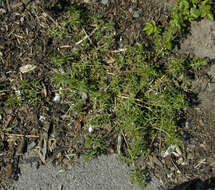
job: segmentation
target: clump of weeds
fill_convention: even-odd
[[[86,13],[73,6],[69,8],[67,18],[56,27],[49,33],[55,37],[62,38],[66,36],[75,36],[72,39],[74,43],[69,54],[56,55],[52,57],[52,63],[56,69],[52,74],[52,84],[59,89],[64,100],[69,106],[70,115],[75,118],[84,118],[83,128],[88,132],[85,136],[85,146],[82,152],[87,159],[109,152],[118,152],[127,163],[133,165],[138,158],[145,157],[153,151],[153,141],[157,133],[161,133],[161,143],[163,147],[173,144],[180,145],[180,139],[177,129],[177,121],[180,115],[184,113],[190,103],[187,100],[186,93],[190,91],[187,82],[189,78],[189,74],[194,72],[207,63],[204,59],[175,58],[171,52],[173,41],[186,25],[189,21],[207,16],[211,19],[211,10],[210,1],[192,0],[180,0],[178,5],[173,10],[173,14],[168,26],[159,26],[154,22],[148,23],[142,32],[153,36],[154,44],[154,50],[149,50],[141,44],[137,43],[132,46],[127,46],[122,49],[113,49],[114,45],[114,31],[113,24],[91,15],[88,18],[86,22]],[[144,170],[135,165],[134,170],[134,179],[144,185]],[[81,17],[83,13],[85,16]]]
[[[40,103],[42,100],[42,86],[39,80],[21,80],[18,84],[17,82],[16,88],[14,85],[13,92],[12,94],[11,92],[5,103],[7,107],[8,106],[18,106],[23,104],[26,103],[30,105],[34,105]]]

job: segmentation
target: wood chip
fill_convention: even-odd
[[[10,163],[8,162],[5,167],[5,169],[4,167],[5,173],[7,177],[11,177],[13,173],[13,168],[12,163]]]
[[[121,153],[122,137],[122,135],[120,134],[118,135],[117,144],[117,150],[119,156]]]
[[[19,69],[21,73],[27,73],[34,70],[37,66],[30,64],[26,64],[28,65],[21,66]]]
[[[58,190],[63,190],[63,185],[59,185],[58,188]]]

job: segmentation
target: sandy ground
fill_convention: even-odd
[[[196,21],[191,23],[191,31],[187,38],[184,40],[181,46],[181,50],[184,52],[186,52],[189,54],[193,54],[198,57],[203,57],[201,58],[207,57],[214,60],[215,56],[215,22],[213,21],[211,21],[206,18],[199,22]]]

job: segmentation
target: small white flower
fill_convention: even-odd
[[[60,102],[60,94],[59,93],[55,93],[55,97],[53,99],[54,102]]]
[[[94,130],[94,126],[90,125],[88,129],[88,130],[91,134]]]
[[[87,100],[88,96],[87,93],[83,92],[82,93],[82,100]]]

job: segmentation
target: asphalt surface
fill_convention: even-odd
[[[21,173],[18,181],[14,185],[16,190],[139,190],[143,189],[136,184],[132,184],[130,179],[129,172],[129,168],[121,161],[117,155],[113,154],[114,155],[103,155],[97,159],[86,162],[81,162],[80,164],[74,165],[69,166],[67,171],[61,172],[60,168],[56,168],[51,164],[43,165],[38,168],[36,164],[25,163],[21,165]],[[157,181],[153,181],[152,183],[147,186],[144,190],[158,190],[159,185]]]

